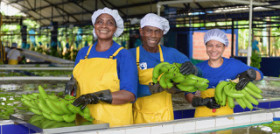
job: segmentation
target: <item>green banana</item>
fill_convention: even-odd
[[[244,102],[247,108],[248,107],[251,111],[253,109],[253,105],[245,98],[242,98],[242,99]]]
[[[257,98],[258,99],[262,99],[263,98],[262,95],[259,94],[253,91],[249,88],[248,87],[244,87],[243,91],[244,90],[247,91],[249,94]]]
[[[51,118],[54,120],[59,122],[64,121],[64,120],[62,115],[50,114]]]
[[[197,82],[197,80],[189,79],[186,78],[184,81],[180,82],[181,85],[190,86],[195,86],[195,85]]]
[[[229,96],[227,96],[227,98],[228,106],[233,109],[235,106],[233,98]]]
[[[50,115],[50,114],[43,112],[42,113],[43,117],[47,118],[45,119],[53,120],[51,116]]]
[[[215,101],[220,102],[222,101],[222,94],[223,88],[229,83],[225,81],[220,81],[222,82],[218,82],[220,83],[216,86],[215,91],[215,97],[216,95],[218,100]]]
[[[42,86],[38,86],[39,94],[40,97],[44,99],[47,98],[48,98],[48,96],[46,92],[45,91]]]
[[[40,115],[42,115],[42,112],[40,110],[36,109],[30,107],[29,110],[35,114]]]
[[[38,103],[39,108],[43,113],[50,114],[52,113],[52,111],[46,104],[44,100],[40,99],[39,98]]]
[[[222,94],[222,100],[220,105],[223,106],[227,105],[226,104],[226,99],[227,99],[225,91],[223,91]]]
[[[242,98],[236,98],[236,102],[244,109],[246,108],[246,105]]]
[[[251,89],[253,91],[259,94],[263,93],[264,92],[255,85],[251,82],[250,82],[245,86]]]
[[[242,92],[245,96],[245,97],[247,100],[255,105],[258,105],[260,103],[248,93],[244,90],[241,90]]]
[[[175,74],[177,75],[171,80],[176,83],[180,83],[185,80],[185,76],[179,73]]]
[[[68,110],[67,105],[68,103],[64,101],[66,100],[61,99],[58,103],[60,107],[64,114],[72,114],[72,112]]]
[[[162,73],[168,72],[170,68],[171,70],[174,66],[171,64],[165,64],[161,66],[160,71]]]
[[[65,114],[67,115],[63,115],[63,118],[65,122],[73,122],[76,118],[76,114]]]
[[[45,101],[50,110],[54,113],[59,115],[64,114],[62,110],[61,111],[60,107],[57,107],[56,104],[53,104],[57,102],[54,102],[50,99],[45,99]]]
[[[157,79],[160,75],[161,74],[160,71],[161,67],[164,65],[170,64],[167,62],[163,62],[158,64],[154,67],[153,72],[153,78]],[[155,83],[155,82],[154,81],[154,83]]]
[[[224,90],[227,96],[229,96],[233,98],[240,98],[244,97],[244,94],[240,91],[236,91],[233,86],[229,84],[230,85],[226,85],[224,88]]]
[[[81,111],[80,107],[77,107],[71,104],[68,104],[67,106],[68,110],[72,112],[73,113],[77,113],[81,112]]]
[[[165,80],[166,78],[166,74],[164,73],[161,77],[159,81],[160,86],[165,89],[167,88],[167,84]]]
[[[182,91],[189,92],[195,92],[196,91],[194,86],[186,86],[181,84],[177,84],[176,87]]]

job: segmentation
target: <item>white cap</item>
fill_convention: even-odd
[[[220,42],[224,44],[226,46],[228,46],[229,42],[227,37],[225,33],[219,29],[214,29],[207,31],[204,36],[204,41],[205,45],[208,41],[213,40],[215,40]]]
[[[94,25],[97,17],[100,16],[100,15],[105,13],[111,15],[114,19],[116,23],[117,27],[117,29],[115,33],[114,34],[115,37],[117,37],[121,35],[124,29],[124,24],[123,20],[120,15],[119,15],[117,10],[113,10],[106,7],[102,9],[99,9],[93,13],[92,18],[91,16],[92,20],[92,24]],[[95,33],[95,30],[93,27],[93,34],[96,39],[97,37]]]
[[[169,30],[170,29],[169,22],[168,20],[164,18],[153,13],[149,13],[147,14],[141,19],[140,24],[141,28],[145,27],[146,26],[151,26],[156,27],[162,30],[163,30],[164,34],[166,34]]]
[[[17,47],[17,43],[12,43],[12,47]]]

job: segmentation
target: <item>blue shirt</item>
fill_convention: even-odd
[[[159,52],[155,53],[152,53],[145,50],[141,44],[140,49],[140,59],[139,64],[141,67],[141,69],[146,69],[153,68],[158,64],[160,63],[160,54]],[[189,61],[188,57],[186,56],[182,53],[177,50],[178,49],[162,46],[161,45],[164,61],[165,62],[169,62],[170,64],[175,63],[183,63],[187,61]],[[147,85],[144,85],[138,84],[138,89],[137,93],[138,97],[142,97],[151,95],[151,94]],[[134,57],[134,61],[136,61],[136,48],[131,48],[133,49],[129,49],[129,50],[132,54]],[[141,66],[142,65],[144,66]]]
[[[136,64],[135,59],[128,50],[124,49],[123,49],[116,55],[115,59],[117,59],[117,67],[118,77],[120,81],[120,90],[126,90],[132,92],[135,96],[136,98],[137,94],[137,83],[138,81],[137,68]],[[113,42],[113,45],[107,51],[101,52],[96,51],[96,47],[97,41],[92,47],[88,56],[88,58],[108,58],[112,55],[113,55],[115,51],[121,47],[120,45],[115,42]],[[85,57],[89,48],[89,46],[85,47],[83,47],[78,53],[75,62],[75,67],[79,62],[79,61]]]
[[[252,68],[257,71],[261,74],[261,79],[263,78],[263,74],[262,73],[259,69],[252,67],[248,66],[242,62],[238,60],[231,58],[230,59],[222,57],[224,58],[223,63],[220,67],[216,68],[209,66],[208,61],[207,59],[206,61],[196,64],[196,65],[202,72],[202,77],[208,79],[209,81],[209,87],[207,88],[215,88],[220,81],[224,81],[230,79],[232,80],[236,78],[238,74],[239,74],[251,68]]]

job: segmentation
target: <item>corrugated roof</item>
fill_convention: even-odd
[[[176,8],[177,14],[186,14],[194,12],[203,12],[206,14],[210,12],[221,11],[217,14],[223,14],[227,11],[231,12],[241,12],[235,9],[245,9],[243,12],[248,12],[248,8],[249,0],[3,0],[1,1],[20,10],[32,19],[38,21],[42,25],[49,25],[52,21],[56,21],[60,24],[89,24],[91,21],[91,16],[94,11],[101,8],[107,7],[117,9],[122,17],[126,20],[129,18],[141,18],[146,14],[150,12],[157,13],[157,2],[182,2],[184,3],[172,4],[163,4],[160,10],[162,14],[163,14],[167,6],[168,7]],[[262,10],[270,10],[279,12],[280,6],[280,1],[276,0],[254,0],[255,7],[266,7]]]

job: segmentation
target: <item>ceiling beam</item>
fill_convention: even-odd
[[[118,12],[122,13],[124,16],[125,17],[128,15],[122,11],[116,6],[107,0],[103,0],[106,2],[107,3],[113,8],[118,10]],[[101,0],[101,1],[102,1],[102,0]]]
[[[55,4],[52,3],[47,0],[43,0],[52,6],[60,10],[66,14],[67,15],[71,17],[76,21],[79,22],[79,20],[71,14],[66,11]]]
[[[36,11],[41,10],[52,6],[50,5],[45,5],[47,6],[38,7],[35,9],[26,10],[22,10],[22,12],[27,12],[33,10],[31,11]],[[71,3],[69,1],[65,1],[65,2],[56,3],[55,5],[57,5],[57,6],[66,4]]]

